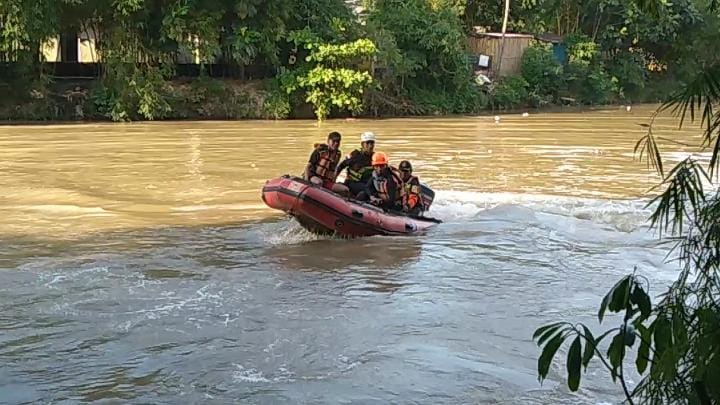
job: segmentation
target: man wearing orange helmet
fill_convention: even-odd
[[[403,184],[400,175],[389,166],[389,162],[387,154],[383,152],[374,152],[372,159],[373,172],[371,178],[367,185],[366,193],[371,203],[380,207],[386,210],[401,210],[403,197]]]

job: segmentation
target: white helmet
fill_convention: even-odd
[[[361,142],[374,141],[372,142],[376,141],[376,137],[374,133],[369,131],[368,131],[361,133]]]

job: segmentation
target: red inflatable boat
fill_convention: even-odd
[[[300,178],[287,176],[277,178],[267,181],[262,190],[262,199],[269,207],[283,211],[293,216],[304,228],[313,233],[327,235],[336,235],[344,237],[355,237],[379,235],[409,235],[419,233],[442,221],[433,218],[423,217],[412,217],[404,215],[386,212],[376,206],[345,198],[330,191],[313,185]]]

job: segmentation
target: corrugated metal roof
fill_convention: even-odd
[[[537,34],[536,37],[538,40],[548,42],[555,43],[559,43],[563,42],[564,38],[563,36],[551,33],[543,33],[541,34]]]
[[[492,33],[482,32],[474,32],[473,34],[474,36],[483,37],[487,37],[500,38],[502,37],[502,33],[491,32]],[[531,39],[535,36],[530,34],[512,33],[506,33],[504,38],[527,38]]]

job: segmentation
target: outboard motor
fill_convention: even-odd
[[[434,199],[435,195],[434,191],[425,184],[421,182],[420,187],[420,192],[425,212],[428,211]]]

